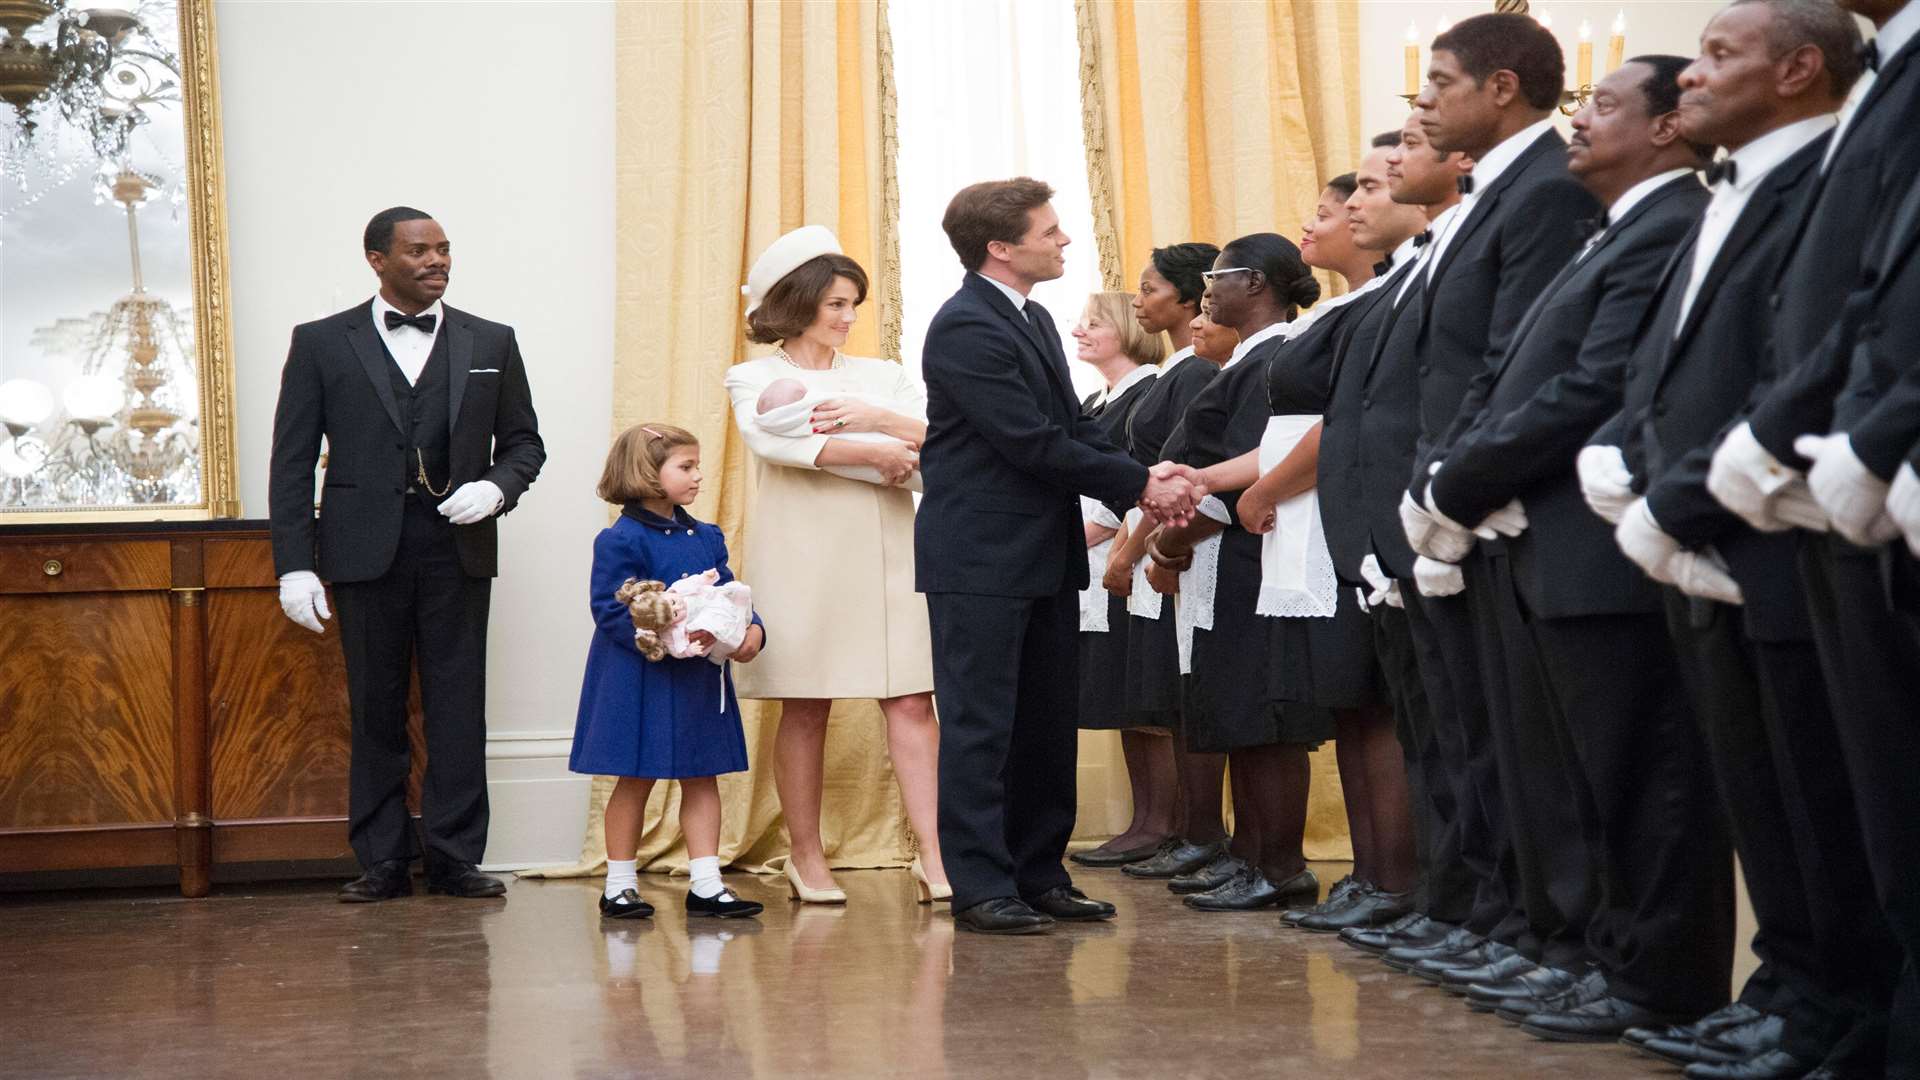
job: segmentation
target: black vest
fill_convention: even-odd
[[[450,416],[449,349],[444,325],[437,335],[429,356],[416,382],[410,384],[388,351],[388,371],[403,430],[407,440],[401,485],[418,488],[417,473],[422,461],[433,492],[449,492],[449,464]]]

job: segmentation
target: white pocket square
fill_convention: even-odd
[[[497,368],[468,368],[469,374],[482,373],[499,373],[501,369]]]

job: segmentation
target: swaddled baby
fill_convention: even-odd
[[[810,394],[799,379],[783,378],[769,384],[756,401],[756,414],[752,420],[760,429],[771,434],[790,436],[813,435],[812,413],[821,403],[832,400],[858,400],[891,409],[892,403],[881,396],[849,392]],[[822,469],[835,475],[876,485],[885,485],[885,479],[878,469],[861,465],[826,465]],[[836,433],[832,437],[865,443],[904,443],[893,436],[875,432]],[[922,491],[921,475],[917,469],[900,486],[915,491]]]

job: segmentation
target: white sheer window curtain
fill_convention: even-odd
[[[961,188],[977,181],[1027,175],[1047,182],[1057,190],[1053,204],[1070,239],[1064,277],[1037,286],[1031,295],[1053,315],[1070,359],[1075,353],[1069,334],[1090,294],[1101,287],[1093,232],[1080,107],[1076,21],[1072,0],[890,0],[888,7],[897,87],[904,363],[918,373],[925,330],[939,307],[957,289],[964,273],[940,225],[948,200]],[[1087,364],[1069,364],[1082,397],[1098,389],[1102,381]]]

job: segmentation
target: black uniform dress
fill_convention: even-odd
[[[1127,663],[1128,633],[1126,599],[1107,592],[1108,628],[1106,632],[1082,631],[1079,636],[1080,668],[1079,728],[1091,730],[1115,730],[1160,725],[1156,723],[1144,724],[1129,710],[1125,684]],[[1124,447],[1129,420],[1158,381],[1158,375],[1139,379],[1117,398],[1095,404],[1092,397],[1082,406],[1089,416],[1096,418],[1109,439]],[[1098,577],[1090,583],[1093,588],[1101,588]],[[1124,506],[1116,510],[1116,516],[1124,517]]]
[[[1332,708],[1358,708],[1382,702],[1385,694],[1375,657],[1372,627],[1353,588],[1337,586],[1335,614],[1331,617],[1266,617],[1270,654],[1267,672],[1268,694],[1275,701],[1305,703]],[[1366,304],[1348,303],[1323,315],[1276,353],[1266,367],[1266,400],[1269,416],[1323,413],[1330,398],[1333,368],[1344,323]]]
[[[1174,621],[1175,597],[1162,597],[1160,619],[1150,619],[1128,614],[1125,620],[1127,648],[1122,684],[1125,703],[1132,713],[1129,727],[1158,727],[1176,731],[1181,726],[1182,686]],[[1164,460],[1175,429],[1190,403],[1220,373],[1216,364],[1190,354],[1163,367],[1160,375],[1150,382],[1126,424],[1124,445],[1136,460],[1150,466]]]
[[[1308,703],[1274,700],[1268,681],[1270,620],[1255,613],[1261,574],[1261,538],[1239,527],[1236,519],[1221,535],[1211,629],[1194,628],[1190,674],[1186,677],[1183,715],[1187,749],[1196,752],[1224,752],[1280,743],[1317,745],[1332,736],[1331,710]],[[1267,365],[1289,344],[1277,337],[1259,343],[1222,373],[1191,404],[1182,420],[1180,436],[1170,441],[1170,456],[1196,468],[1205,468],[1258,447],[1269,417],[1266,390]],[[1241,490],[1213,492],[1233,518]]]

